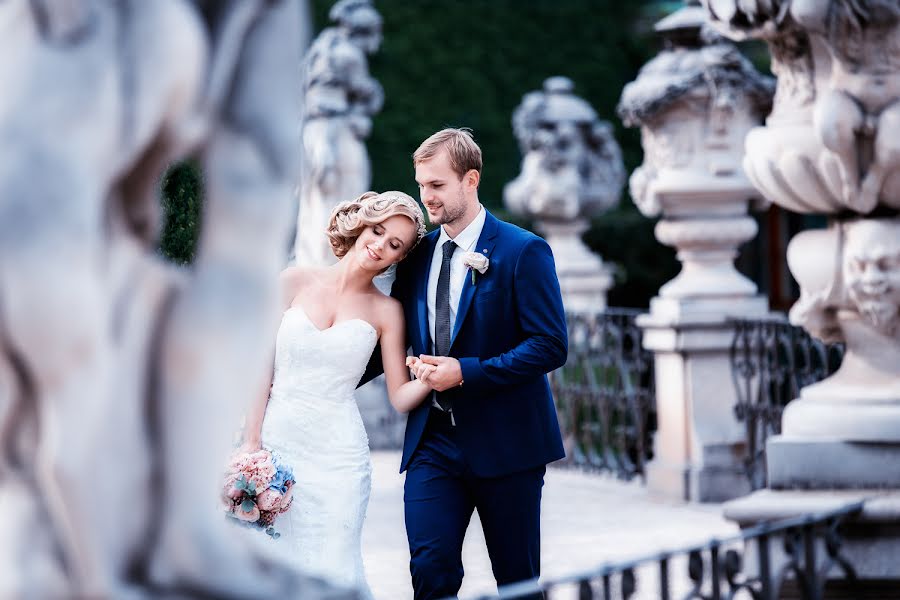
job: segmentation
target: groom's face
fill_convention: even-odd
[[[446,151],[441,151],[431,158],[420,162],[415,167],[415,178],[419,187],[421,200],[426,209],[430,222],[436,225],[451,224],[463,217],[466,213],[469,202],[466,192],[466,177],[461,178],[452,168]]]

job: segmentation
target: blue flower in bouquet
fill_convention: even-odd
[[[288,484],[294,482],[293,470],[290,466],[281,461],[279,455],[273,454],[274,463],[276,467],[276,472],[268,487],[271,489],[275,489],[283,494],[287,492]]]

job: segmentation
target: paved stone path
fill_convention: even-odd
[[[542,509],[542,572],[544,576],[560,576],[598,566],[607,561],[625,560],[733,534],[738,528],[722,518],[718,504],[689,504],[652,497],[639,482],[623,483],[607,476],[550,468],[545,479]],[[410,600],[412,596],[408,566],[409,555],[403,517],[403,476],[398,474],[399,452],[377,451],[373,453],[373,488],[363,538],[363,549],[369,583],[377,600]],[[496,591],[489,560],[476,513],[469,528],[463,551],[465,576],[459,598],[471,598]],[[639,598],[655,598],[659,594],[640,576]],[[683,574],[676,586],[682,589],[687,583]],[[672,573],[685,571],[676,564],[672,564]]]

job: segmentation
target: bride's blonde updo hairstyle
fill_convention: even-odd
[[[354,244],[356,240],[365,228],[382,222],[395,215],[403,215],[412,220],[416,227],[416,237],[408,251],[415,247],[425,234],[424,216],[417,202],[405,193],[397,191],[388,191],[380,193],[370,191],[363,194],[355,200],[341,203],[332,212],[326,232],[333,252],[338,258],[343,258]]]

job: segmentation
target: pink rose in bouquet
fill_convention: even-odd
[[[281,503],[280,508],[281,512],[286,512],[292,503],[293,489],[294,482],[290,482],[287,486],[287,490],[283,495],[281,499]]]
[[[270,511],[280,509],[282,495],[279,491],[269,488],[257,496],[257,505],[261,510]]]
[[[254,452],[238,452],[230,458],[224,479],[221,496],[227,515],[241,522],[265,530],[267,534],[275,538],[280,537],[273,527],[276,516],[287,511],[291,505],[292,489],[295,481],[291,467],[283,463],[277,453],[264,449]]]

